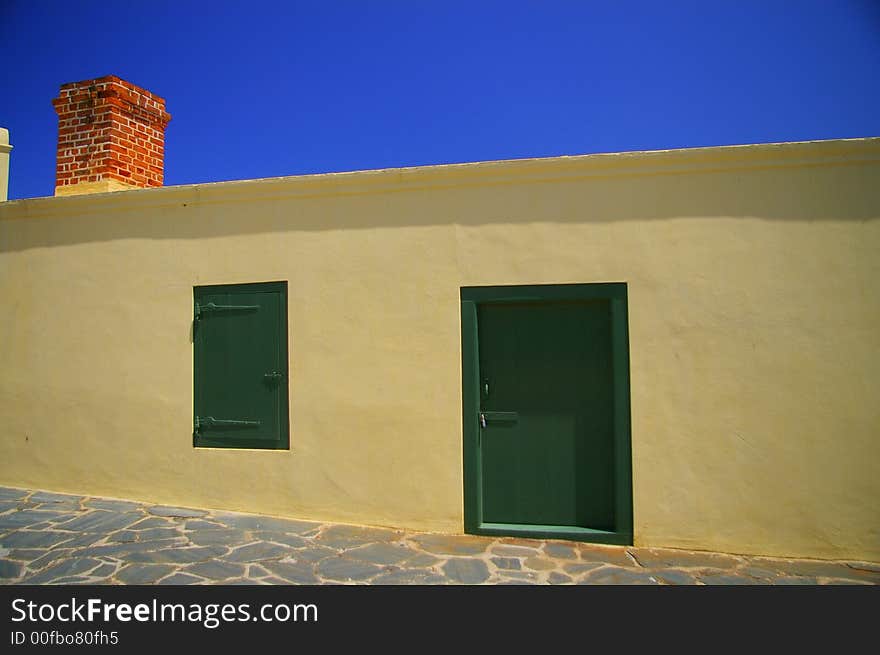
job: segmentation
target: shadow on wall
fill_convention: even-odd
[[[594,223],[724,217],[804,221],[871,221],[880,219],[880,167],[875,160],[846,163],[632,174],[545,176],[506,176],[493,181],[459,174],[452,181],[428,183],[389,171],[306,178],[282,178],[177,187],[55,199],[33,199],[0,205],[0,252],[125,239],[197,239],[262,233],[518,223]]]

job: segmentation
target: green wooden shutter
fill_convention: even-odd
[[[287,282],[203,286],[194,288],[193,342],[194,346],[194,400],[193,445],[199,447],[221,447],[283,449],[289,448],[287,318]]]

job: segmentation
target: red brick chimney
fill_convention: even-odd
[[[114,75],[64,84],[53,104],[59,117],[55,195],[70,195],[162,186],[164,171],[164,130],[171,117],[165,110],[165,100]]]

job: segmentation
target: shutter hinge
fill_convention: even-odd
[[[211,312],[232,311],[254,311],[259,309],[260,305],[218,305],[212,302],[202,305],[196,301],[194,311],[194,320],[198,321],[203,313]]]
[[[212,417],[197,417],[194,418],[194,435],[199,435],[202,428],[221,427],[260,427],[261,421],[222,419],[216,419]]]

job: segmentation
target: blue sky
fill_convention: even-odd
[[[172,118],[166,133],[165,185],[351,170],[487,160],[731,144],[880,136],[880,0],[724,1],[525,2],[400,0],[250,2],[0,0],[0,125],[11,131],[10,199],[53,195],[57,121],[51,102],[62,83],[115,74],[166,98]]]

